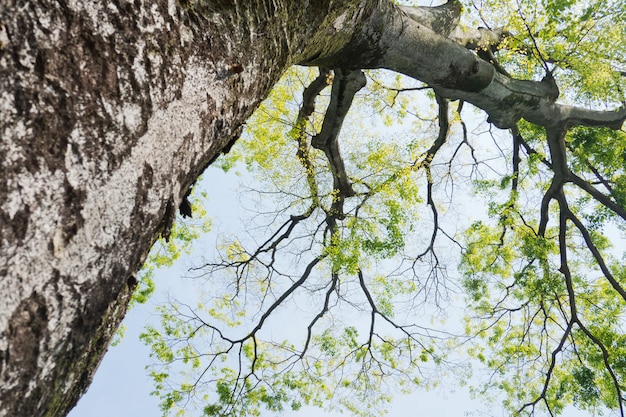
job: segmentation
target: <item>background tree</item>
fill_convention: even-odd
[[[598,350],[615,394],[611,397],[621,404],[620,374],[611,360],[617,356],[597,332],[584,325],[584,314],[572,301],[576,276],[569,272],[565,244],[568,230],[577,229],[611,288],[622,296],[619,271],[614,271],[602,253],[602,247],[562,191],[575,184],[608,210],[598,221],[615,216],[623,218],[620,189],[621,164],[607,155],[596,161],[589,146],[603,144],[602,149],[616,149],[621,136],[595,133],[599,128],[619,129],[626,116],[626,109],[613,110],[621,99],[622,50],[609,47],[623,44],[623,4],[576,5],[565,2],[546,2],[560,19],[535,20],[522,3],[513,7],[524,17],[506,29],[514,35],[508,45],[518,58],[495,55],[505,30],[456,31],[461,9],[456,1],[435,9],[400,9],[387,1],[341,2],[312,1],[305,4],[285,0],[269,2],[82,2],[7,2],[0,7],[1,159],[1,292],[6,303],[0,316],[1,415],[64,415],[84,390],[126,308],[136,281],[135,275],[158,234],[168,236],[176,210],[199,173],[239,135],[239,128],[287,67],[298,64],[334,69],[337,85],[328,116],[329,124],[314,143],[328,158],[335,194],[323,223],[328,251],[317,256],[339,263],[344,239],[337,236],[352,208],[346,201],[364,192],[349,177],[350,172],[338,152],[336,131],[362,78],[358,69],[385,68],[410,76],[434,88],[444,110],[446,99],[464,100],[486,111],[493,125],[521,132],[520,146],[554,172],[535,230],[540,242],[553,235],[548,223],[551,200],[560,207],[558,252],[569,297],[561,311],[570,311],[562,341],[580,330]],[[576,126],[583,126],[576,147],[568,146],[567,134]],[[545,257],[527,264],[548,270],[550,247],[546,243]],[[590,101],[583,106],[562,104],[583,97]],[[587,31],[577,37],[569,17]],[[575,75],[560,78],[554,64]],[[607,71],[589,72],[591,61]],[[558,84],[566,101],[556,104]],[[547,134],[541,137],[531,126],[543,126]],[[391,222],[387,231],[392,237],[398,225]],[[553,394],[546,390],[536,397],[542,400]],[[515,125],[523,116],[529,127]],[[575,156],[578,147],[589,160]],[[589,371],[576,380],[589,381]],[[398,242],[392,240],[390,250],[398,250]],[[567,90],[569,79],[578,90]],[[374,248],[388,243],[373,240]],[[476,266],[469,257],[468,270]],[[552,352],[563,352],[564,343]],[[548,143],[544,153],[538,145]]]
[[[163,365],[152,370],[165,411],[198,407],[209,415],[246,415],[291,406],[336,404],[357,415],[377,415],[392,392],[432,382],[431,372],[454,367],[445,354],[462,348],[491,370],[490,377],[475,389],[479,396],[501,398],[513,414],[559,413],[570,404],[596,413],[609,407],[624,416],[623,320],[624,296],[623,253],[604,236],[607,224],[623,224],[624,110],[612,111],[622,99],[624,57],[614,45],[623,43],[624,4],[579,4],[559,2],[474,5],[465,19],[475,18],[488,28],[505,22],[504,28],[471,30],[459,25],[461,5],[452,1],[438,8],[403,8],[409,19],[434,27],[492,64],[494,82],[507,92],[497,108],[486,108],[490,122],[509,131],[470,135],[462,116],[465,101],[479,105],[483,92],[452,93],[429,83],[347,68],[291,72],[249,123],[246,136],[221,163],[226,170],[240,161],[265,184],[251,193],[277,200],[275,211],[254,214],[258,232],[245,240],[240,233],[222,245],[219,255],[197,270],[212,291],[196,306],[178,303],[164,306],[162,328],[150,327],[143,336]],[[458,281],[448,280],[442,239],[459,247],[469,310],[464,333],[455,335],[423,318],[426,304],[445,311],[447,295]],[[444,226],[442,208],[467,203],[467,197],[454,200],[455,189],[472,185],[484,199],[486,215],[463,232]],[[351,105],[371,125],[411,120],[411,129],[390,133],[340,132]],[[284,337],[271,318],[281,308],[306,319],[299,337]],[[402,62],[391,59],[381,67],[402,69]],[[188,363],[183,380],[174,376],[181,363]],[[448,98],[461,98],[452,110]],[[541,81],[512,81],[512,77]],[[430,112],[428,99],[437,106]]]

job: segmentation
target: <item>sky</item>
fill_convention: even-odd
[[[155,417],[161,415],[157,398],[150,395],[154,385],[145,367],[151,363],[148,348],[138,338],[146,324],[158,322],[159,316],[154,311],[155,306],[166,299],[173,293],[181,294],[181,289],[188,288],[193,291],[186,278],[189,259],[183,259],[172,267],[159,270],[156,277],[157,292],[145,305],[138,305],[130,309],[123,323],[127,329],[126,333],[120,344],[110,347],[95,375],[93,382],[86,393],[70,413],[68,417]],[[417,409],[422,417],[457,416],[461,417],[468,411],[482,408],[480,402],[471,399],[467,389],[459,389],[456,381],[444,382],[441,387],[427,392],[417,392],[408,396],[399,395],[393,403],[388,416],[393,417],[401,417],[414,414]],[[209,197],[208,210],[215,219],[215,231],[224,230],[229,223],[239,221],[239,208],[238,184],[240,178],[230,173],[225,175],[220,169],[210,167],[203,177],[203,184],[210,184],[212,197]],[[337,417],[338,413],[327,413],[315,408],[303,409],[298,412],[283,412],[284,417]],[[268,417],[275,414],[265,413],[263,417]],[[210,236],[207,240],[215,239]]]
[[[154,385],[145,367],[151,363],[148,349],[138,338],[147,323],[158,323],[159,317],[154,308],[172,295],[192,296],[195,287],[189,285],[187,267],[193,262],[186,257],[172,267],[159,270],[156,277],[157,292],[146,304],[136,306],[130,309],[123,323],[127,329],[125,336],[119,345],[110,347],[95,375],[93,382],[86,393],[70,413],[68,417],[156,417],[162,415],[157,398],[150,395]],[[486,405],[470,396],[468,388],[459,386],[461,381],[444,379],[439,387],[429,391],[416,391],[409,395],[396,395],[387,415],[393,417],[420,416],[418,417],[506,416],[505,412],[497,405]],[[231,173],[227,174],[211,166],[204,175],[202,185],[211,187],[213,197],[209,199],[208,210],[215,219],[214,233],[218,232],[239,221],[241,208],[238,185],[241,178]],[[328,417],[349,416],[349,414],[330,413],[314,408],[304,408],[298,412],[286,411],[280,415],[286,417]],[[567,417],[583,417],[584,413],[573,410]],[[266,412],[261,417],[268,417],[278,415]],[[210,243],[216,236],[208,236],[206,240]],[[293,325],[289,317],[285,317],[286,323]],[[197,252],[190,257],[198,256]]]

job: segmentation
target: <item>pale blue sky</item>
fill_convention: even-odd
[[[149,357],[149,349],[139,341],[139,335],[147,323],[158,323],[159,317],[154,311],[154,307],[168,298],[170,294],[180,294],[181,289],[186,287],[193,291],[194,287],[189,285],[189,280],[184,278],[189,260],[184,259],[171,268],[158,271],[156,279],[157,287],[156,294],[144,305],[139,305],[131,309],[124,321],[127,331],[125,337],[118,346],[110,347],[89,389],[68,417],[156,417],[161,415],[157,398],[149,395],[153,388],[153,384],[144,367],[152,362]],[[481,407],[480,403],[471,400],[466,389],[460,389],[457,381],[444,382],[441,387],[430,392],[418,392],[407,397],[398,396],[387,416],[394,417],[401,417],[418,414],[423,417],[462,416],[467,412]],[[237,190],[239,178],[233,173],[224,174],[220,169],[210,168],[204,176],[203,184],[210,184],[211,194],[208,210],[215,219],[215,231],[227,229],[229,222],[238,222],[239,200]],[[297,413],[293,412],[286,412],[281,415],[288,417],[330,417],[340,415],[327,413],[317,409],[303,409]],[[210,236],[206,239],[210,242],[215,236]],[[266,417],[274,414],[266,413]]]
[[[146,365],[150,364],[149,349],[139,341],[139,335],[147,323],[158,323],[159,317],[154,311],[154,307],[172,296],[188,296],[185,291],[193,292],[195,287],[191,286],[189,280],[184,278],[191,262],[184,258],[173,267],[158,271],[156,279],[157,293],[144,305],[139,305],[130,310],[124,322],[127,329],[126,336],[118,346],[110,347],[89,389],[68,417],[156,417],[161,415],[156,397],[150,395],[154,385],[146,372]],[[407,396],[397,396],[388,413],[389,417],[417,416],[422,417],[459,417],[470,415],[479,417],[490,416],[498,417],[507,415],[496,405],[488,406],[470,398],[467,387],[460,387],[457,380],[444,380],[439,387],[431,391],[419,391]],[[224,174],[221,170],[211,167],[204,176],[203,186],[210,186],[212,192],[208,209],[215,219],[214,233],[227,228],[229,224],[239,221],[240,203],[237,190],[240,178],[232,173]],[[313,408],[292,412],[283,412],[282,417],[335,417],[349,414],[327,413]],[[585,416],[584,412],[572,412],[567,417]],[[208,236],[208,245],[216,236]],[[265,413],[263,417],[269,417],[277,414]]]

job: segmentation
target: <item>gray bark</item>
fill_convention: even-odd
[[[314,32],[342,14],[348,21],[356,7],[321,1],[299,2],[206,2],[183,5],[174,1],[6,1],[0,6],[0,201],[0,390],[0,416],[61,416],[67,413],[87,387],[123,314],[136,281],[134,277],[156,236],[167,231],[187,189],[212,159],[238,135],[240,127],[284,71],[303,54],[313,55],[340,47],[341,36],[333,36],[333,25],[323,33],[335,43],[325,44]]]
[[[0,262],[0,416],[61,416],[67,414],[88,385],[123,315],[136,281],[134,277],[156,237],[168,231],[181,200],[202,170],[239,135],[240,127],[288,66],[298,64],[350,69],[389,68],[433,85],[441,96],[469,101],[484,109],[498,126],[508,127],[522,116],[538,124],[577,123],[615,126],[623,122],[626,112],[591,112],[555,104],[552,92],[544,83],[510,79],[448,37],[455,16],[447,14],[441,35],[415,18],[424,14],[398,9],[386,0],[340,1],[309,0],[239,1],[145,1],[5,0],[0,9]]]

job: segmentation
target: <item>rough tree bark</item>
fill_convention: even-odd
[[[135,275],[157,235],[166,233],[185,191],[220,150],[236,138],[243,123],[287,67],[295,63],[302,54],[314,55],[334,46],[321,42],[334,32],[331,23],[342,13],[349,17],[357,6],[319,1],[302,4],[298,1],[177,3],[173,1],[8,1],[0,5],[0,163],[0,278],[0,416],[65,416],[85,389],[124,313],[135,282]],[[323,37],[314,33],[327,26]]]
[[[512,80],[468,49],[484,36],[496,43],[498,35],[476,32],[470,40],[453,32],[460,10],[454,1],[430,14],[426,9],[399,9],[386,0],[339,1],[317,0],[211,0],[115,0],[111,1],[39,0],[6,0],[0,8],[0,246],[0,416],[63,416],[71,409],[88,385],[123,315],[136,281],[135,276],[156,236],[167,233],[181,200],[201,171],[239,135],[240,127],[288,66],[298,64],[347,69],[386,68],[398,71],[433,85],[441,96],[469,101],[484,109],[497,126],[508,127],[522,116],[541,125],[576,123],[617,126],[623,123],[626,112],[592,112],[555,104],[554,92],[547,83]]]

